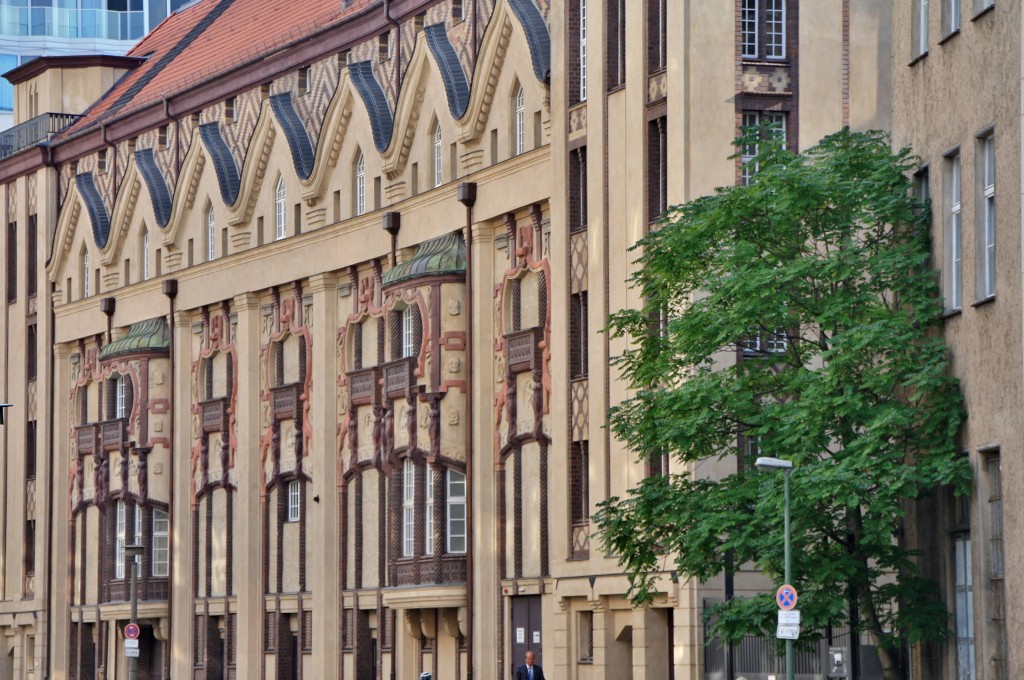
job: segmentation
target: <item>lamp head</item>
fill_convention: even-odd
[[[755,467],[761,470],[790,470],[794,467],[792,461],[771,457],[758,457],[755,462]]]
[[[6,409],[13,406],[13,404],[7,403],[0,403],[0,425],[5,425],[5,413]]]
[[[138,557],[142,555],[144,551],[144,547],[141,545],[127,545],[124,549],[125,556],[129,558],[133,558]]]

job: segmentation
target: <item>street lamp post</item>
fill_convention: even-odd
[[[124,547],[125,558],[131,560],[130,601],[130,623],[137,623],[138,613],[138,594],[137,590],[138,572],[138,559],[143,553],[143,545],[132,545]],[[134,656],[128,658],[128,680],[136,680],[137,676],[137,671],[138,657]]]
[[[791,528],[790,521],[790,476],[793,466],[792,461],[769,457],[758,457],[755,462],[755,466],[761,470],[784,470],[784,580],[786,584],[792,585]],[[794,641],[788,638],[785,642],[786,658],[786,674],[787,680],[794,680]]]

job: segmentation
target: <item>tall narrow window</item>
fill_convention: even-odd
[[[25,523],[24,546],[24,571],[26,575],[32,575],[35,571],[36,520],[32,519],[28,519]]]
[[[981,187],[982,193],[981,208],[980,261],[978,265],[981,275],[980,288],[984,298],[992,298],[996,293],[996,237],[995,154],[994,137],[990,135],[980,139],[980,153],[978,173],[981,178]]]
[[[26,360],[26,380],[32,381],[37,379],[38,359],[38,327],[36,323],[32,323],[27,325]]]
[[[152,558],[151,569],[153,577],[169,577],[169,529],[170,525],[168,512],[155,508],[152,513]]]
[[[465,18],[464,9],[464,5],[463,0],[452,0],[452,16],[454,20],[459,21],[463,20]]]
[[[216,231],[214,210],[211,205],[207,213],[206,228],[207,261],[213,261],[216,256]]]
[[[975,680],[975,643],[973,589],[972,545],[970,528],[972,495],[956,495],[949,491],[948,496],[952,510],[952,534],[954,590],[954,627],[957,645],[957,680]]]
[[[124,500],[118,500],[115,509],[115,579],[125,579],[125,556],[126,534],[126,505]]]
[[[662,70],[667,66],[667,6],[668,0],[647,0],[647,35],[648,57],[648,71],[652,73]]]
[[[606,32],[607,40],[606,67],[607,87],[610,90],[625,84],[625,69],[626,61],[625,38],[626,19],[625,12],[626,0],[606,0],[607,22],[608,22]]]
[[[763,0],[765,4],[764,12],[765,56],[769,59],[784,59],[786,55],[786,47],[785,43],[786,35],[786,21],[785,0]]]
[[[452,554],[465,553],[467,549],[466,510],[466,477],[464,473],[454,470],[448,470],[447,489],[447,552]]]
[[[366,210],[365,193],[366,184],[365,179],[365,160],[364,156],[361,152],[358,156],[355,167],[355,183],[354,192],[355,202],[354,211],[356,215],[360,215],[364,214]]]
[[[577,232],[586,229],[588,216],[587,205],[587,152],[586,147],[581,147],[570,152],[569,159],[569,181],[568,214],[570,232]]]
[[[786,58],[786,0],[743,0],[740,19],[741,27],[741,54],[743,59],[761,59],[780,60]]]
[[[989,605],[995,634],[996,644],[990,656],[994,669],[993,677],[997,680],[1004,680],[1006,676],[1007,638],[1005,595],[1005,566],[1003,540],[1003,509],[1001,487],[1001,461],[998,452],[984,458],[985,481],[988,491],[988,540],[989,544],[988,569],[991,596]]]
[[[15,222],[9,222],[7,232],[7,301],[10,303],[16,301],[17,297],[17,261],[18,257],[17,244],[17,226]]]
[[[128,414],[127,393],[126,386],[128,378],[123,374],[119,374],[115,382],[116,392],[116,404],[114,417],[118,419],[126,418]]]
[[[32,420],[27,422],[26,435],[25,464],[25,475],[26,479],[35,479],[37,472],[37,420]]]
[[[949,35],[957,31],[961,28],[961,0],[943,0],[943,27],[945,35]]]
[[[140,258],[142,262],[142,276],[143,280],[148,280],[151,278],[150,259],[150,241],[148,231],[144,231],[142,238],[142,250]]]
[[[758,23],[758,6],[759,0],[743,0],[741,19],[741,36],[742,58],[755,59],[759,56]]]
[[[283,177],[278,180],[275,197],[275,206],[276,222],[275,239],[280,240],[287,236],[287,225],[286,192]]]
[[[780,139],[784,149],[786,145],[787,123],[785,112],[771,112],[745,111],[742,115],[742,125],[744,129],[767,125],[776,139]],[[749,185],[757,169],[752,161],[759,151],[759,143],[743,145],[741,159],[741,184]]]
[[[403,465],[402,486],[403,491],[402,500],[402,555],[407,558],[414,555],[415,509],[415,465],[411,459],[406,458]]]
[[[424,553],[429,556],[434,554],[434,497],[433,472],[428,465],[426,469],[425,500],[425,510]]]
[[[579,0],[579,65],[579,82],[578,101],[582,102],[587,100],[587,12],[586,0]]]
[[[945,258],[948,272],[944,278],[947,286],[947,293],[946,307],[948,312],[961,309],[962,285],[962,230],[961,207],[961,172],[960,157],[958,153],[947,158],[946,176],[948,184],[946,188],[947,204],[947,214]]]
[[[929,0],[912,0],[913,4],[912,38],[913,56],[918,57],[927,53],[928,49],[928,18]]]
[[[589,447],[587,441],[578,441],[570,443],[569,478],[569,510],[572,533],[571,553],[574,558],[586,558],[589,554]]]
[[[401,344],[401,354],[402,358],[412,357],[415,353],[415,324],[418,313],[417,307],[410,305],[403,310],[401,316],[402,329]]]
[[[432,133],[433,147],[433,187],[439,187],[442,183],[443,179],[442,146],[442,137],[440,125],[436,124]]]
[[[655,222],[668,207],[667,192],[667,174],[668,170],[667,147],[667,117],[663,116],[649,122],[647,144],[648,169],[646,182],[647,198],[647,218],[649,224]]]
[[[520,85],[516,91],[514,99],[514,114],[515,118],[514,127],[514,152],[516,156],[525,152],[525,125],[524,110],[525,106],[523,89]]]
[[[36,215],[30,215],[28,221],[28,227],[26,235],[26,290],[28,297],[34,297],[37,293],[38,284],[37,277],[37,262],[38,252],[37,248],[38,240],[38,221]]]
[[[587,291],[581,291],[570,295],[569,323],[570,341],[570,378],[574,379],[586,377],[588,373],[588,308]]]
[[[82,253],[82,270],[81,274],[82,278],[82,297],[85,298],[90,297],[92,293],[91,288],[91,273],[90,258],[88,250],[84,249]]]
[[[298,480],[293,480],[288,483],[287,490],[287,522],[298,522],[301,518],[301,482]]]

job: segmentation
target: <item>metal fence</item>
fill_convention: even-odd
[[[78,115],[62,113],[44,113],[0,133],[0,159],[5,158],[13,154],[47,140],[53,134],[59,132],[80,118]]]

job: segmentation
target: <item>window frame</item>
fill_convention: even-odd
[[[578,102],[582,103],[587,101],[588,84],[587,83],[587,0],[579,0],[579,64],[580,68],[579,73],[579,81]]]
[[[943,263],[949,273],[943,278],[946,285],[946,313],[958,312],[962,309],[963,289],[963,262],[962,185],[962,161],[959,149],[954,149],[945,156],[945,199],[944,212],[945,216],[944,235],[945,242]]]
[[[123,419],[128,417],[128,412],[129,406],[126,402],[127,392],[127,383],[128,377],[124,374],[119,374],[115,381],[115,410],[114,417],[117,419]]]
[[[741,115],[741,129],[745,130],[754,127],[758,127],[767,122],[782,140],[782,148],[786,149],[788,145],[788,111],[742,110]],[[756,164],[752,164],[753,159],[759,152],[759,144],[743,145],[740,161],[741,165],[740,174],[741,185],[746,186],[750,184],[758,169]]]
[[[992,299],[996,296],[997,252],[997,236],[995,144],[994,136],[990,131],[978,137],[978,153],[977,169],[979,192],[978,208],[979,226],[978,281],[979,301]]]
[[[283,176],[281,176],[277,184],[275,194],[275,240],[281,240],[287,237],[287,220],[286,189]]]
[[[409,305],[402,310],[401,315],[401,358],[409,358],[414,356],[416,352],[415,341],[415,318],[418,312],[418,308],[414,305]]]
[[[439,121],[435,123],[431,136],[432,140],[433,166],[433,188],[440,187],[443,183],[443,137]]]
[[[170,574],[170,517],[167,511],[154,507],[152,511],[151,529],[152,533],[151,540],[152,557],[151,562],[151,575],[155,578],[167,578]]]
[[[142,264],[142,277],[143,281],[149,280],[152,276],[152,272],[150,264],[150,240],[148,230],[144,230],[142,237],[142,252],[141,256]]]
[[[525,152],[525,97],[523,87],[519,85],[513,99],[514,117],[514,154],[519,155]]]
[[[446,553],[451,554],[465,554],[467,550],[469,537],[467,531],[467,479],[464,472],[450,468],[446,472]],[[462,517],[454,517],[456,510],[460,513]],[[461,493],[454,493],[461,485]],[[461,546],[455,545],[456,541],[461,541]],[[456,526],[462,527],[456,531]]]
[[[207,214],[206,236],[207,238],[207,261],[212,261],[216,259],[216,228],[214,208],[210,204]]]
[[[287,483],[287,511],[286,515],[288,523],[293,523],[301,521],[301,480],[293,479]]]
[[[768,61],[777,62],[786,61],[789,57],[788,43],[789,33],[787,25],[788,19],[788,0],[742,0],[739,17],[739,29],[740,55],[742,60],[753,61]]]
[[[942,0],[942,17],[944,38],[949,37],[960,31],[962,24],[962,0]]]
[[[413,557],[415,553],[415,503],[416,499],[415,486],[416,465],[411,458],[406,458],[403,463],[402,480],[402,557],[407,558]]]
[[[86,247],[82,252],[81,262],[82,270],[81,274],[82,278],[81,282],[82,288],[82,297],[85,298],[91,297],[92,293],[91,288],[90,255],[88,250]]]
[[[355,164],[355,202],[354,211],[357,217],[366,213],[365,188],[366,188],[365,179],[365,155],[360,151]]]
[[[911,40],[912,58],[915,60],[928,54],[928,48],[929,32],[928,28],[929,0],[914,0],[912,11],[913,13],[911,24]]]
[[[429,556],[434,554],[434,504],[433,473],[431,468],[426,466],[425,503],[424,514],[425,518],[424,529],[424,554]]]

